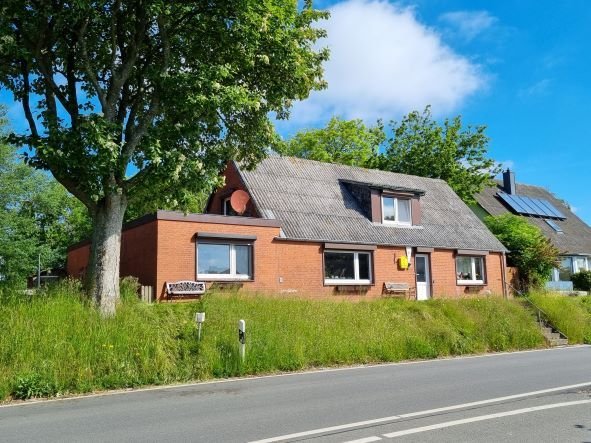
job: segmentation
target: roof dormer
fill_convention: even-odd
[[[340,180],[354,197],[356,198],[360,205],[372,222],[379,224],[394,226],[416,226],[421,224],[421,209],[420,198],[425,195],[425,191],[418,189],[404,187],[391,185],[344,180]]]

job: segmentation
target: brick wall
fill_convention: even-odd
[[[150,222],[126,229],[122,233],[121,249],[120,276],[133,276],[137,277],[141,285],[152,286],[156,285],[156,250],[157,246],[156,227],[156,220]],[[83,278],[87,269],[90,252],[90,244],[86,243],[69,250],[67,256],[67,275],[77,278]]]
[[[309,297],[323,297],[356,298],[359,294],[343,295],[336,292],[335,286],[325,286],[323,274],[323,244],[286,241],[276,241],[279,245],[279,267],[278,276],[284,280],[279,285],[279,292],[305,295]],[[430,253],[432,292],[433,298],[453,298],[489,294],[502,295],[502,254],[492,253],[485,257],[487,277],[486,284],[482,286],[472,287],[456,284],[455,251],[438,249]],[[397,258],[406,255],[405,248],[399,247],[378,246],[373,253],[373,262],[374,284],[361,294],[363,298],[374,298],[382,296],[384,282],[408,283],[414,295],[416,286],[416,277],[414,263],[406,270],[398,269]]]
[[[142,225],[125,230],[122,235],[121,256],[121,276],[133,276],[137,277],[141,285],[152,286],[156,286],[157,246],[157,225],[156,220]]]
[[[86,243],[73,247],[67,251],[67,259],[66,268],[68,276],[79,279],[83,278],[86,272],[90,251],[90,244]]]
[[[314,298],[335,298],[356,299],[381,297],[384,282],[407,283],[415,292],[415,270],[414,262],[408,270],[400,270],[397,265],[397,259],[405,254],[405,248],[381,246],[372,251],[374,283],[361,293],[336,293],[336,286],[325,286],[323,272],[323,243],[300,242],[277,239],[280,229],[276,226],[257,226],[267,221],[234,217],[200,216],[199,221],[184,220],[178,215],[170,219],[162,218],[125,230],[123,235],[121,275],[133,275],[139,278],[142,284],[154,286],[156,295],[162,299],[165,295],[165,281],[196,280],[196,233],[207,233],[256,236],[254,243],[254,281],[244,281],[242,290],[295,295]],[[459,286],[456,282],[455,251],[436,249],[429,254],[433,297],[466,297],[482,294],[502,294],[502,254],[491,253],[485,257],[486,275],[486,285],[473,287]],[[81,276],[85,269],[88,257],[89,245],[83,245],[68,252],[68,273],[73,276]]]
[[[158,220],[158,251],[156,293],[161,298],[165,296],[165,285],[166,281],[191,280],[196,280],[196,233],[204,233],[248,235],[253,235],[257,237],[253,249],[254,281],[243,281],[243,289],[253,291],[277,291],[277,244],[272,240],[279,235],[279,227],[235,225],[231,224],[209,223],[169,220]]]

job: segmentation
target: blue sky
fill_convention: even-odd
[[[461,114],[465,124],[486,124],[490,138],[490,156],[515,170],[518,181],[544,186],[569,203],[580,217],[591,225],[591,154],[591,0],[569,0],[561,2],[522,0],[516,2],[497,1],[423,0],[394,2],[350,0],[338,2],[316,1],[316,6],[331,10],[332,18],[321,25],[329,31],[329,37],[323,44],[331,48],[332,56],[326,67],[327,90],[312,95],[307,101],[296,104],[290,121],[278,123],[279,132],[286,137],[300,129],[323,126],[333,114],[348,118],[362,118],[370,123],[379,118],[396,120],[413,109],[421,110],[429,103],[437,119]],[[0,92],[0,101],[9,106],[9,117],[16,129],[24,129],[22,113],[9,94]]]
[[[326,68],[329,90],[314,94],[307,102],[296,105],[291,121],[277,125],[284,137],[301,128],[322,126],[332,114],[348,118],[360,117],[368,121],[398,119],[409,111],[431,104],[438,119],[461,114],[466,124],[484,124],[491,139],[489,155],[515,170],[518,181],[544,186],[569,203],[580,217],[591,223],[591,33],[591,1],[542,2],[522,0],[518,2],[490,1],[417,0],[413,2],[360,1],[320,2],[315,5],[332,10],[332,17],[324,26],[330,33],[325,45],[331,47],[332,57]]]

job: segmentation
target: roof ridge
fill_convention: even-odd
[[[300,162],[314,163],[326,167],[331,166],[354,170],[360,170],[369,172],[370,173],[375,172],[408,177],[415,177],[424,180],[434,181],[446,183],[444,179],[438,178],[425,177],[419,175],[409,174],[384,170],[376,168],[369,168],[333,162],[329,162],[298,157],[297,156],[281,155],[267,157],[263,160],[294,160]]]

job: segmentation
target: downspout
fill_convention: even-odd
[[[506,255],[505,251],[502,251],[501,259],[502,277],[503,295],[504,299],[508,299],[507,287],[506,280]]]

